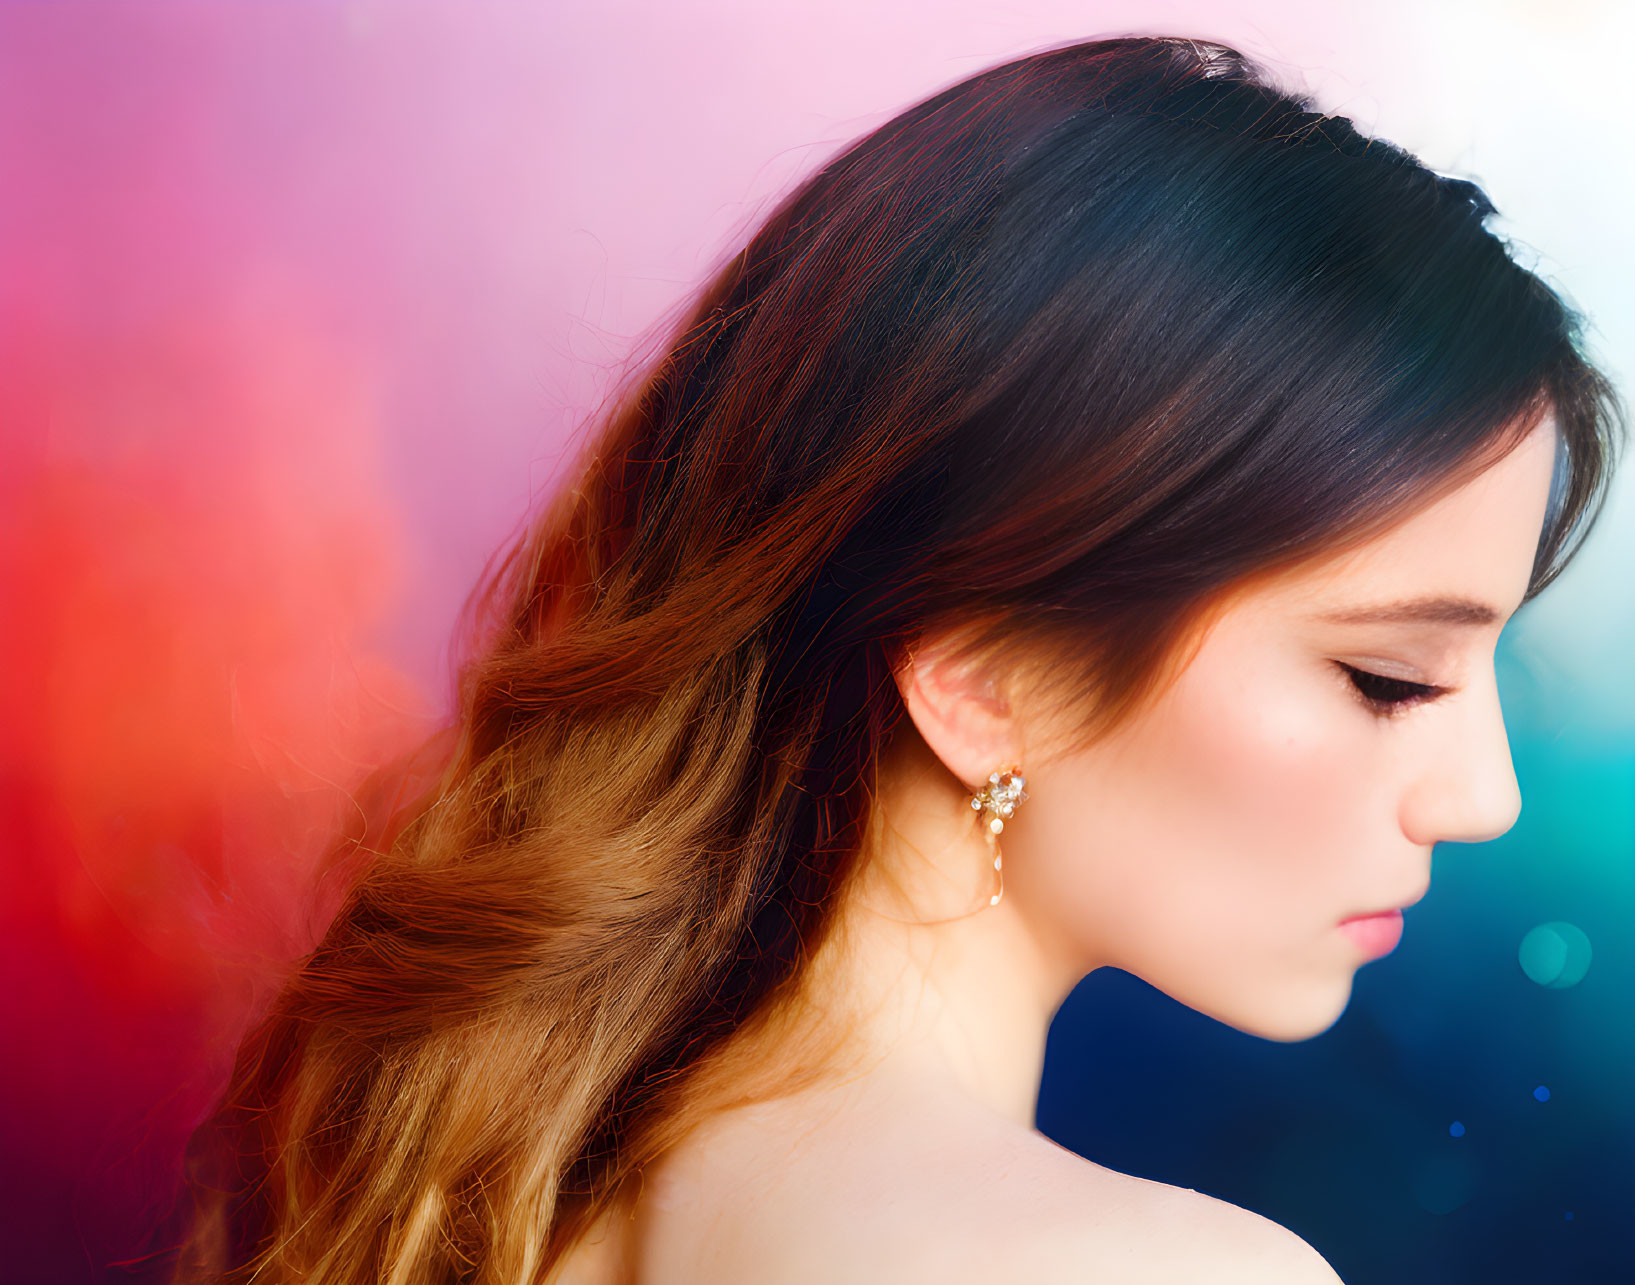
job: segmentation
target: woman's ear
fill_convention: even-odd
[[[954,662],[945,644],[930,639],[909,650],[892,672],[909,715],[925,744],[962,784],[973,789],[986,781],[990,773],[1015,761],[1018,750],[1018,731],[1009,703],[999,695],[996,675],[988,668],[969,662]]]

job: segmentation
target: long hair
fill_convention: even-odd
[[[489,567],[475,590],[454,718],[418,761],[429,783],[391,805],[365,839],[335,843],[348,891],[326,933],[246,1040],[219,1108],[194,1139],[196,1213],[178,1280],[542,1283],[639,1172],[714,1110],[807,1083],[837,1045],[793,1039],[804,983],[868,850],[876,763],[904,715],[891,669],[929,629],[1032,680],[1084,745],[1147,707],[1183,664],[1211,611],[1246,583],[1373,536],[1495,461],[1549,412],[1560,427],[1555,479],[1527,599],[1553,580],[1593,525],[1628,427],[1619,395],[1583,354],[1580,317],[1487,229],[1487,195],[1280,88],[1233,48],[1189,39],[1130,36],[1049,49],[986,70],[919,102],[841,152],[789,194],[712,277],[643,372],[594,424],[552,502]],[[389,800],[404,764],[370,786]]]

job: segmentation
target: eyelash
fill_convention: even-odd
[[[1346,674],[1353,692],[1364,705],[1378,716],[1389,717],[1399,714],[1411,707],[1441,695],[1447,689],[1431,685],[1421,684],[1374,673],[1340,662],[1335,662]]]

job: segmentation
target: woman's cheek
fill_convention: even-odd
[[[1247,839],[1322,817],[1333,795],[1339,768],[1345,757],[1347,736],[1335,694],[1317,683],[1303,682],[1290,664],[1241,655],[1227,657],[1194,676],[1166,720],[1153,766],[1159,772],[1184,764],[1189,794],[1203,812],[1223,827]]]

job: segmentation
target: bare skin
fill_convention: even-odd
[[[1263,586],[1231,606],[1161,703],[1084,754],[1030,759],[1045,714],[985,673],[953,672],[930,639],[897,676],[913,726],[880,769],[884,830],[864,885],[844,913],[847,947],[814,960],[814,1013],[844,1010],[858,1022],[858,1070],[843,1083],[722,1115],[647,1171],[637,1201],[573,1261],[564,1281],[679,1285],[915,1281],[1334,1282],[1340,1279],[1311,1245],[1267,1219],[1204,1194],[1117,1173],[1063,1150],[1033,1126],[1048,1024],[1075,983],[1099,966],[1125,968],[1188,1006],[1262,1038],[1291,1042],[1317,1036],[1341,1016],[1366,953],[1337,927],[1348,916],[1412,904],[1428,891],[1433,844],[1490,840],[1513,826],[1521,805],[1491,664],[1500,631],[1524,595],[1545,512],[1557,435],[1548,419],[1498,464],[1363,547]],[[1002,834],[1004,898],[991,907],[992,854],[968,800],[991,770],[1021,763],[1029,795]],[[1488,621],[1344,621],[1327,617],[1385,603],[1451,597],[1492,607]],[[1389,717],[1364,705],[1341,665],[1446,689]]]

